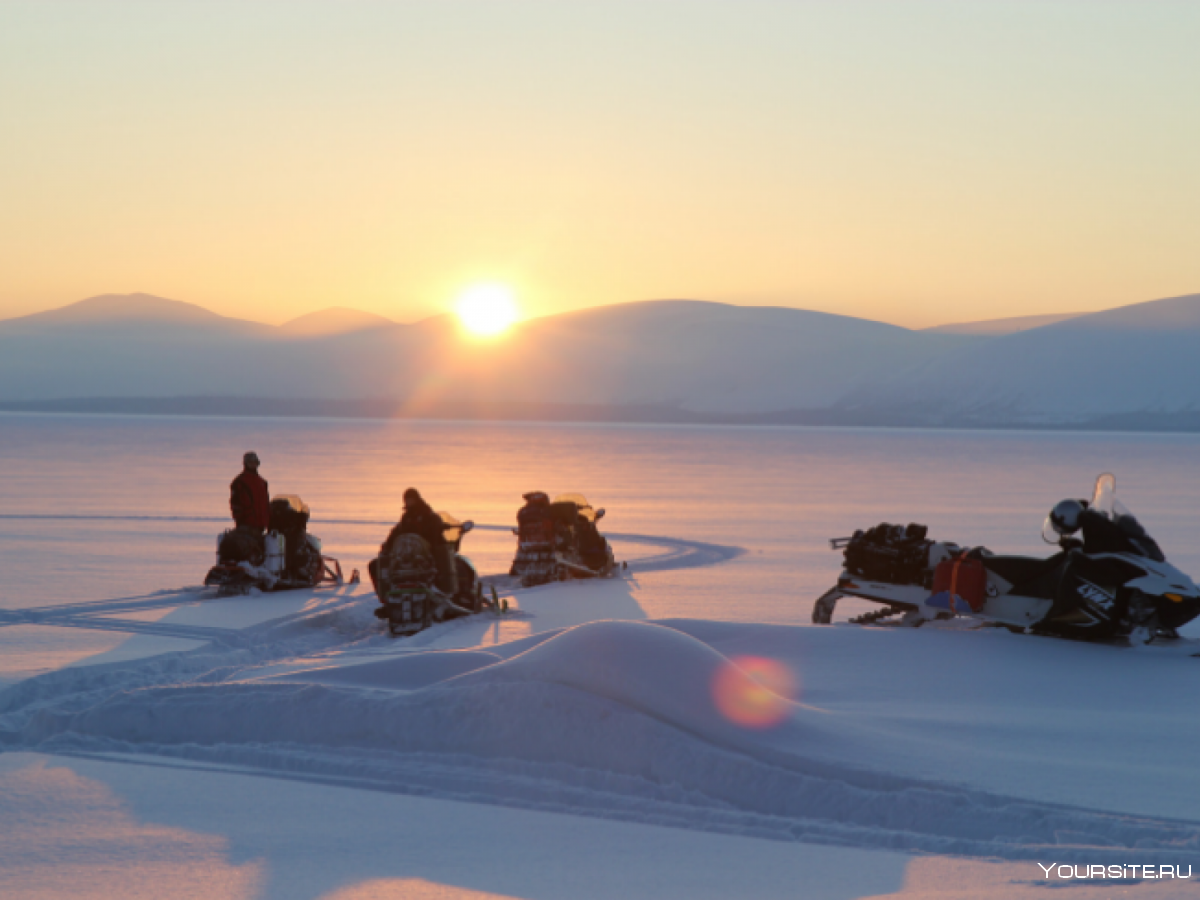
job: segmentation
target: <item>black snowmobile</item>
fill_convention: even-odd
[[[512,531],[518,540],[517,551],[509,575],[519,578],[524,587],[573,578],[610,578],[616,574],[616,563],[611,546],[598,530],[597,523],[605,514],[605,509],[595,510],[583,495],[574,493],[561,495],[549,502],[545,494],[536,492],[526,495],[528,505],[518,514],[518,527]],[[543,497],[548,502],[538,503]]]
[[[244,528],[227,529],[218,538],[217,563],[207,574],[204,585],[218,587],[220,596],[243,594],[251,590],[274,591],[313,587],[320,584],[342,584],[344,580],[339,560],[323,556],[320,539],[306,532],[311,510],[297,495],[278,495],[270,501],[270,523],[266,535]]]
[[[373,614],[387,623],[392,636],[404,636],[414,634],[437,622],[474,614],[493,607],[496,600],[486,600],[474,564],[460,552],[463,537],[475,527],[472,521],[461,522],[446,512],[439,512],[443,525],[445,538],[452,552],[457,588],[452,597],[437,587],[437,569],[428,542],[415,534],[399,534],[382,551],[381,556],[369,563],[368,570],[380,604]]]
[[[830,623],[838,599],[845,596],[870,600],[883,606],[850,621],[866,625],[899,614],[901,624],[916,626],[929,619],[968,616],[1013,630],[1090,640],[1125,638],[1134,645],[1177,636],[1177,629],[1200,615],[1200,590],[1188,575],[1166,562],[1160,547],[1115,496],[1115,477],[1109,474],[1098,477],[1091,501],[1065,500],[1054,507],[1043,526],[1043,538],[1061,549],[1049,558],[997,555],[982,547],[969,548],[928,540],[925,526],[882,524],[848,538],[833,539],[830,545],[843,551],[844,569],[835,586],[815,601],[812,617],[815,623]]]

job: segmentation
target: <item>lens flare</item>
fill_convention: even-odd
[[[789,701],[797,695],[798,684],[790,669],[778,661],[762,657],[740,656],[732,659],[715,673],[712,687],[714,699],[720,712],[735,724],[752,729],[769,729],[781,723],[789,713],[791,705]]]

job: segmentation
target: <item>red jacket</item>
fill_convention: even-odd
[[[249,526],[264,530],[269,527],[269,500],[268,483],[255,472],[244,471],[231,482],[230,508],[235,522],[238,526]]]

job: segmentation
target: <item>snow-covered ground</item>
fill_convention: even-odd
[[[2,896],[133,895],[160,896],[164,878],[181,879],[180,896],[280,897],[673,896],[858,897],[954,889],[944,896],[1012,896],[1047,884],[1036,863],[1194,865],[1200,853],[1200,776],[1194,766],[1200,720],[1146,699],[1160,686],[1194,681],[1198,641],[1136,651],[960,628],[793,627],[693,620],[636,621],[619,616],[656,576],[635,571],[621,580],[508,591],[514,612],[446,623],[407,641],[387,638],[371,613],[375,597],[361,586],[224,600],[186,593],[36,612],[42,628],[91,637],[97,628],[146,629],[113,649],[10,686],[0,694],[0,811],[22,836],[0,853]],[[1189,896],[1185,881],[1138,884],[1155,896]]]
[[[801,485],[812,506],[761,489],[748,509],[713,491],[707,521],[701,507],[613,505],[640,534],[620,534],[613,545],[632,566],[619,580],[520,589],[492,574],[513,612],[446,623],[405,641],[389,639],[371,613],[376,599],[364,585],[221,600],[194,589],[137,592],[140,585],[183,584],[180,572],[200,575],[215,524],[152,508],[143,520],[93,500],[0,521],[32,566],[9,570],[0,613],[0,897],[211,897],[319,900],[356,898],[617,897],[943,898],[1200,896],[1200,727],[1192,694],[1200,669],[1200,629],[1186,628],[1186,641],[1139,649],[1077,643],[946,623],[915,629],[852,626],[843,620],[860,609],[845,600],[832,627],[806,624],[811,598],[836,573],[836,560],[813,539],[796,544],[786,529],[810,515],[822,534],[842,532],[841,519],[883,518],[847,481]],[[926,509],[980,508],[979,498],[958,493],[980,477],[927,458]],[[352,524],[316,528],[347,562],[359,566],[379,528]],[[1170,494],[1168,479],[1145,482],[1152,524],[1191,516],[1188,498]],[[512,538],[497,524],[469,537],[484,573],[500,572]],[[984,525],[1002,538],[1024,523],[1005,511],[1030,504],[1001,490]],[[765,464],[728,488],[746,497],[747,483],[786,484]],[[1096,865],[1119,866],[1120,880],[1063,880]],[[669,493],[670,470],[641,464],[661,480],[627,489]],[[1196,874],[1192,880],[1140,877],[1148,864]],[[1186,531],[1167,535],[1168,554],[1186,564]],[[893,490],[915,508],[919,485],[900,478]],[[1048,445],[1034,440],[1019,453],[1034,456]]]

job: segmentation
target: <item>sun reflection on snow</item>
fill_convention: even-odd
[[[132,897],[168,896],[175,900],[246,900],[260,896],[268,875],[263,859],[232,862],[228,838],[139,819],[123,797],[105,783],[76,773],[68,766],[40,761],[0,774],[0,820],[7,826],[0,847],[0,896],[8,900],[41,900],[52,896],[123,900]]]
[[[753,729],[769,729],[781,723],[787,716],[791,707],[790,700],[797,696],[798,686],[796,677],[788,667],[773,659],[751,656],[738,656],[719,668],[714,676],[712,689],[717,708],[727,719],[743,727]]]

